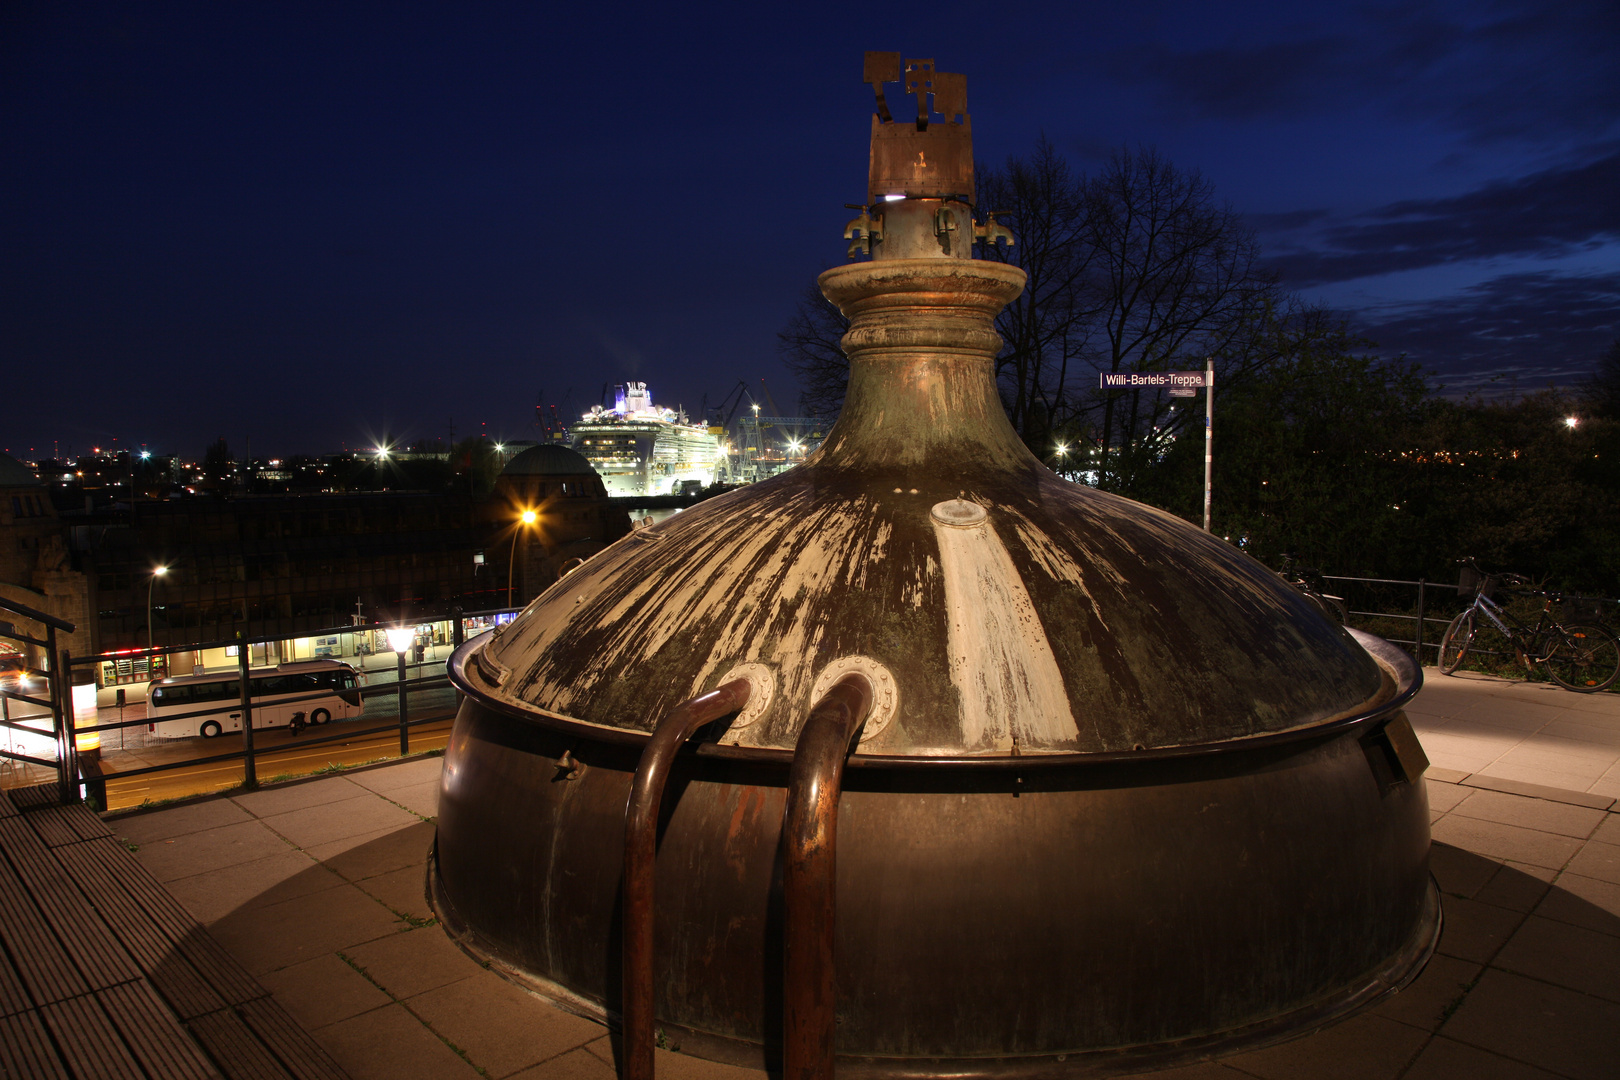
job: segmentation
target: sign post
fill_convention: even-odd
[[[1212,445],[1214,368],[1212,357],[1206,359],[1206,370],[1200,371],[1132,372],[1100,373],[1100,389],[1116,389],[1168,388],[1172,397],[1195,397],[1197,388],[1202,386],[1206,391],[1204,496],[1203,503],[1204,511],[1203,526],[1206,532],[1211,531]]]
[[[1212,453],[1212,431],[1214,375],[1213,358],[1206,358],[1206,407],[1204,473],[1203,527],[1207,534],[1211,530]]]

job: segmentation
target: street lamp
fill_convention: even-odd
[[[169,568],[163,564],[153,568],[149,583],[147,611],[148,643],[149,651],[153,649],[152,615],[153,603],[153,588],[157,579],[166,575]],[[150,673],[150,656],[148,661]]]
[[[400,751],[402,756],[409,754],[408,720],[406,688],[407,677],[406,670],[406,651],[414,641],[415,629],[410,626],[393,626],[385,629],[385,636],[390,646],[397,654],[397,681]]]
[[[515,564],[515,551],[521,529],[514,526],[511,548],[509,554],[508,593],[506,606],[510,609],[513,605],[513,568]],[[536,511],[532,509],[525,509],[521,514],[519,520],[521,526],[531,526],[539,519]]]
[[[414,628],[407,626],[394,626],[385,629],[385,635],[391,648],[402,657],[414,640]]]
[[[1564,418],[1563,422],[1566,427],[1570,429],[1575,429],[1579,423],[1579,418],[1573,415]]]

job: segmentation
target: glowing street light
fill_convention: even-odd
[[[406,683],[407,679],[406,666],[406,651],[413,643],[415,636],[414,626],[394,626],[386,629],[385,634],[390,646],[397,653],[397,673],[400,750],[402,756],[409,754],[408,718]]]
[[[153,568],[149,583],[147,611],[148,643],[149,652],[153,647],[152,617],[153,603],[153,588],[157,579],[166,575],[169,569],[166,565],[160,565]],[[148,662],[150,674],[150,656]]]
[[[1579,418],[1573,415],[1564,418],[1563,422],[1566,427],[1570,429],[1575,429],[1579,423]]]
[[[508,593],[506,606],[510,609],[513,605],[513,568],[515,564],[515,552],[521,528],[514,527],[511,548],[509,554]],[[525,527],[533,525],[538,519],[537,511],[531,509],[524,509],[519,518],[520,525]]]

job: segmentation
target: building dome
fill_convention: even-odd
[[[0,453],[0,488],[39,487],[43,485],[32,470],[11,456]]]
[[[500,474],[506,477],[541,476],[595,475],[595,471],[584,456],[569,448],[555,444],[545,444],[532,447],[518,454],[509,461]]]

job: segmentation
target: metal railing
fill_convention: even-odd
[[[0,606],[47,625],[47,639],[40,640],[5,632],[12,629],[0,623],[0,635],[39,645],[52,658],[49,700],[6,692],[4,700],[19,700],[50,709],[57,754],[54,760],[0,749],[0,757],[56,768],[62,801],[69,804],[87,795],[106,809],[106,782],[240,760],[242,764],[241,787],[257,788],[259,758],[288,749],[284,743],[270,749],[256,743],[256,737],[280,728],[254,724],[253,711],[267,707],[253,698],[252,683],[274,669],[251,667],[252,647],[289,640],[281,634],[78,656],[57,647],[56,631],[73,632],[73,626],[0,598]],[[103,769],[100,752],[78,751],[79,739],[144,727],[156,722],[149,716],[92,723],[76,724],[69,689],[76,672],[82,680],[103,664],[115,660],[151,661],[159,656],[235,648],[236,670],[218,672],[222,681],[236,681],[241,698],[214,703],[212,707],[164,715],[163,720],[186,719],[239,709],[242,723],[240,747],[218,752],[202,753],[110,772]],[[451,687],[441,664],[409,663],[400,651],[395,681],[355,688],[364,704],[397,695],[397,719],[358,726],[351,720],[334,732],[308,728],[296,732],[300,749],[398,731],[400,756],[411,753],[411,729],[442,721],[454,715],[454,708],[411,715],[409,697],[414,693]],[[475,612],[453,612],[450,618],[452,648],[464,643],[469,625],[511,614],[519,609],[501,608]],[[384,629],[383,625],[345,625],[296,635],[310,638]],[[329,689],[275,699],[276,709],[329,697],[336,691]],[[14,722],[4,719],[5,726],[41,736],[43,730]],[[438,666],[437,673],[421,674],[423,667]],[[408,678],[408,666],[417,668],[417,677]]]
[[[1445,629],[1460,608],[1449,610],[1442,617],[1429,614],[1432,590],[1439,590],[1448,595],[1458,594],[1460,587],[1456,584],[1415,580],[1374,578],[1322,574],[1322,580],[1368,586],[1386,586],[1407,587],[1415,590],[1415,607],[1412,612],[1383,610],[1358,610],[1346,602],[1346,612],[1351,618],[1389,620],[1412,624],[1414,637],[1410,639],[1385,636],[1392,643],[1410,647],[1410,651],[1420,664],[1424,662],[1424,649],[1433,649],[1432,660],[1437,663],[1441,641]],[[1620,602],[1612,599],[1565,594],[1564,602],[1593,605],[1614,605]],[[1599,621],[1608,622],[1609,618],[1600,614]]]
[[[58,652],[58,633],[72,634],[76,629],[75,624],[0,596],[0,609],[42,625],[45,629],[44,639],[20,632],[12,621],[0,622],[0,637],[44,650],[44,666],[38,669],[46,684],[47,698],[36,698],[24,692],[30,684],[27,666],[18,674],[19,690],[0,687],[0,724],[8,731],[23,731],[35,735],[43,733],[39,729],[11,719],[11,701],[17,701],[49,710],[56,757],[47,759],[17,752],[11,743],[0,752],[0,759],[56,768],[61,801],[68,803],[77,800],[78,788],[74,781],[78,774],[77,751],[72,732],[72,714],[66,666],[58,667],[58,657],[66,657],[66,651]]]

